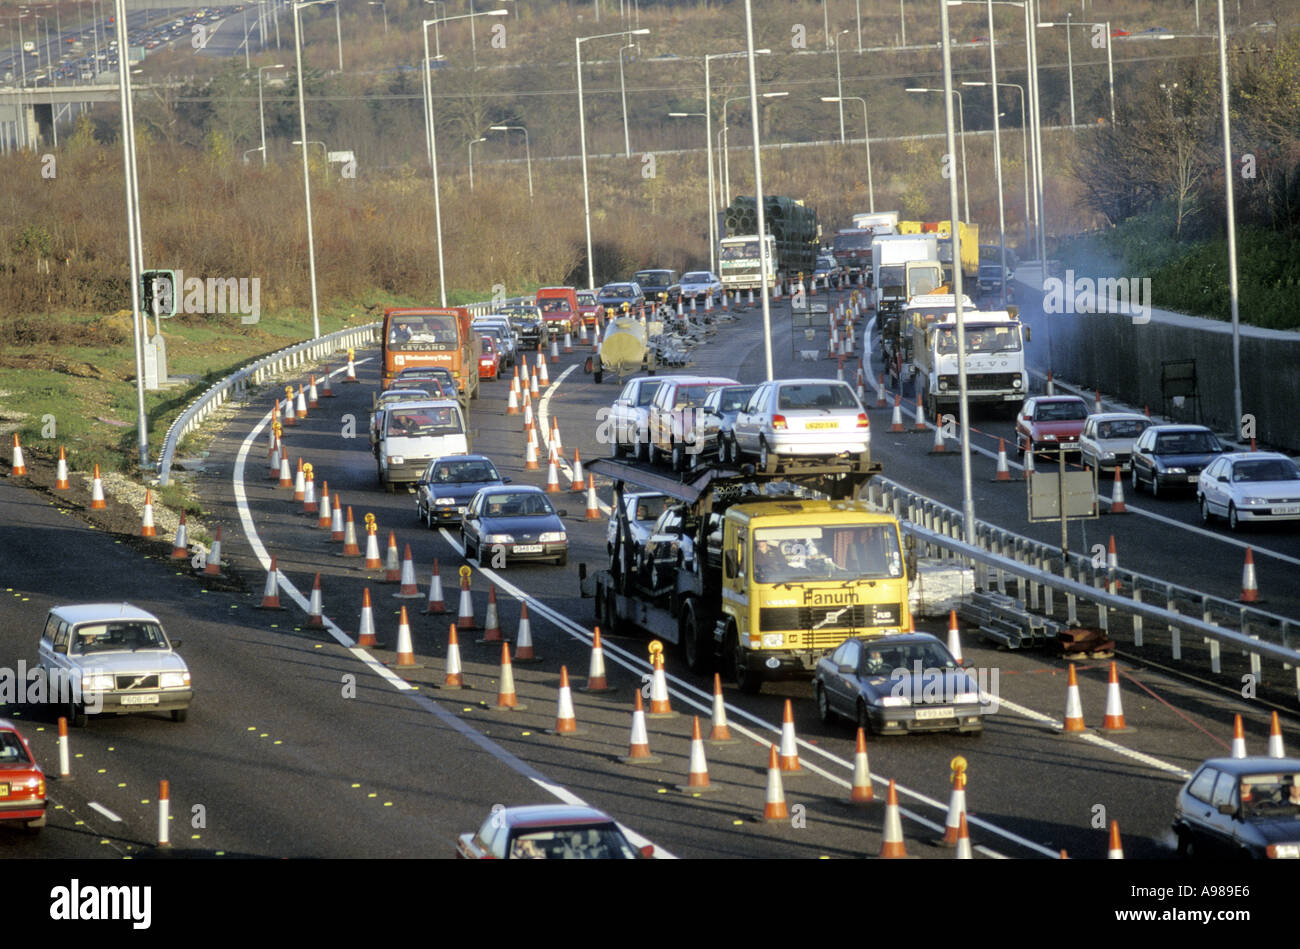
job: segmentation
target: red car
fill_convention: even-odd
[[[46,782],[43,770],[36,762],[29,745],[10,721],[0,719],[0,821],[21,822],[27,832],[36,833],[46,824]]]
[[[1035,452],[1050,451],[1054,457],[1058,446],[1065,446],[1068,452],[1079,452],[1079,441],[1089,410],[1086,400],[1076,396],[1039,396],[1025,401],[1016,419],[1016,430],[1017,450],[1022,457],[1031,449]]]
[[[1129,31],[1120,28],[1116,28],[1111,31],[1111,37],[1127,37],[1131,35]]]
[[[537,805],[509,808],[496,806],[476,833],[459,835],[456,857],[464,859],[635,859],[653,856],[654,846],[650,844],[638,850],[627,839],[612,817],[594,808],[568,805]]]
[[[595,329],[599,327],[601,317],[604,309],[598,304],[595,291],[583,290],[578,290],[576,294],[578,302],[578,310],[580,318],[588,328]]]
[[[499,377],[502,359],[502,353],[498,350],[494,341],[491,336],[481,335],[480,339],[481,349],[479,360],[479,378],[495,380]]]

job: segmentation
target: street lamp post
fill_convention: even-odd
[[[380,6],[383,18],[384,32],[386,36],[388,33],[388,25],[386,13],[386,4],[385,0],[368,0],[368,5],[372,6],[376,5]]]
[[[1243,399],[1240,364],[1239,299],[1237,252],[1235,230],[1234,165],[1231,145],[1228,72],[1226,54],[1226,33],[1222,0],[1217,2],[1218,58],[1220,85],[1225,187],[1226,220],[1228,241],[1230,300],[1234,389],[1234,440],[1240,439],[1243,422]]]
[[[624,75],[623,54],[625,50],[636,48],[636,44],[630,43],[619,48],[619,77],[622,107],[622,113],[625,144],[625,157],[630,158],[630,144],[628,126],[628,117],[626,99],[626,92]]]
[[[270,69],[280,69],[285,68],[284,64],[276,64],[272,65],[259,67],[257,71],[258,81],[259,107],[259,117],[261,132],[261,148],[263,165],[265,169],[267,164],[264,110],[263,89],[263,79],[262,75],[263,71]]]
[[[320,337],[320,329],[311,203],[311,188],[307,152],[308,146],[305,116],[305,102],[301,47],[301,8],[319,4],[330,0],[294,0],[293,5],[297,88],[300,119],[300,143],[304,186],[308,248],[310,289],[312,309],[313,338]]]
[[[318,146],[322,148],[322,158],[326,179],[328,182],[329,174],[329,169],[328,150],[327,146],[324,142],[316,140],[310,140],[306,142],[306,146]],[[294,140],[290,143],[295,146],[303,144],[300,140]]]
[[[1083,22],[1073,23],[1067,13],[1067,24],[1051,23],[1041,23],[1037,25],[1042,28],[1065,25],[1067,29],[1067,43],[1069,47],[1069,26],[1074,26],[1100,28],[1104,30],[1107,54],[1108,78],[1111,124],[1115,123],[1115,100],[1111,27],[1109,20],[1102,22]],[[1072,61],[1071,56],[1071,78],[1070,82],[1071,94],[1071,119],[1074,124],[1074,107]]]
[[[591,231],[591,221],[585,128],[585,108],[583,98],[581,44],[587,41],[615,36],[646,35],[651,31],[647,29],[627,30],[584,37],[575,37],[575,54],[580,125],[580,135],[583,181],[584,211],[588,277],[588,289],[594,291],[594,264]]]
[[[766,245],[766,225],[762,179],[757,83],[753,30],[752,1],[745,0],[746,44],[753,150],[756,218],[760,265],[760,296],[763,321],[766,381],[774,378],[771,330],[771,314],[768,293],[771,268]]]
[[[474,191],[474,181],[472,155],[472,146],[475,144],[485,142],[486,138],[480,137],[470,141],[467,146],[468,154],[469,180],[471,193]]]
[[[714,218],[714,196],[712,136],[710,131],[706,131],[706,162],[708,169],[707,181],[708,193],[706,202],[709,217],[708,238],[710,242],[710,266],[711,272],[716,272],[716,253],[714,229],[716,225]],[[708,117],[706,113],[669,112],[669,117],[677,118],[692,117]]]
[[[526,152],[526,162],[530,201],[531,202],[533,198],[533,180],[531,168],[531,156],[527,129],[522,126],[491,126],[489,130],[505,132],[511,130],[517,130],[523,132],[524,136]]]
[[[961,145],[961,158],[965,221],[970,222],[969,199],[969,192],[966,168],[965,137],[964,124],[964,108],[960,91],[955,89],[951,93],[957,97]],[[909,87],[905,90],[910,93],[936,93],[943,94],[944,90],[935,88],[919,87]],[[944,7],[946,19],[946,4]]]
[[[1076,125],[1075,102],[1075,91],[1072,58],[1072,48],[1070,27],[1072,26],[1072,13],[1066,12],[1066,23],[1046,22],[1038,22],[1038,28],[1050,28],[1063,25],[1066,29],[1067,58],[1069,82],[1069,91],[1071,126]],[[1109,50],[1109,35],[1106,42]]]
[[[852,31],[845,29],[835,35],[834,42],[835,50],[837,81],[837,93],[835,98],[838,106],[840,141],[841,145],[846,144],[843,101],[842,77],[840,59],[840,38],[844,35],[848,34]]]
[[[711,145],[713,135],[711,117],[712,112],[711,101],[711,61],[715,59],[725,59],[770,54],[769,49],[712,54],[707,54],[703,57],[705,69],[705,95],[706,141]],[[708,169],[709,207],[708,233],[709,237],[711,269],[716,273],[717,217],[714,202],[714,188],[712,163],[710,160]],[[724,125],[725,123],[725,99],[724,101]]]
[[[856,100],[862,104],[864,121],[864,141],[866,149],[866,157],[869,192],[870,211],[874,213],[874,190],[872,178],[872,164],[871,160],[869,126],[866,102],[863,97],[851,96],[847,97],[837,96],[835,97],[821,97],[821,101],[826,102],[842,101],[846,99],[851,101]]]
[[[1030,196],[1028,135],[1029,121],[1027,113],[1026,89],[1019,84],[1010,82],[1000,81],[999,86],[1016,88],[1019,92],[1021,100],[1022,136],[1022,163],[1024,175],[1025,227],[1026,245],[1031,237],[1030,223],[1033,204]],[[964,81],[961,85],[971,87],[988,87],[989,83],[981,81]]]

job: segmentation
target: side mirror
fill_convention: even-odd
[[[1032,328],[1028,326],[1024,326],[1023,329],[1024,338],[1026,342],[1031,341],[1032,337]]]
[[[1230,816],[1235,816],[1237,812],[1237,807],[1234,805],[1229,803],[1219,804],[1217,809],[1220,814]]]
[[[180,648],[183,644],[183,639],[173,639],[169,641],[171,642],[172,649]]]
[[[734,579],[738,574],[738,562],[736,554],[734,550],[729,550],[724,553],[723,561],[724,565],[724,574],[729,579]]]
[[[512,483],[512,479],[509,477],[503,477],[501,480],[503,484],[508,484]]]
[[[1217,481],[1221,483],[1229,483],[1229,478],[1225,475],[1221,475],[1217,477]]]
[[[837,671],[842,674],[853,674],[857,671],[853,666],[845,664],[841,664],[837,666]]]
[[[419,479],[416,483],[417,487],[426,487],[430,482],[425,479]]]
[[[568,515],[567,509],[559,509],[556,514],[560,517],[567,517]]]

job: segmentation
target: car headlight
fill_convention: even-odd
[[[1104,460],[1114,460],[1115,456],[1115,452],[1111,451],[1100,451],[1100,457]]]
[[[187,672],[171,672],[167,673],[163,673],[160,679],[161,688],[180,688],[190,685],[190,674]]]
[[[1257,497],[1244,497],[1241,503],[1245,506],[1250,506],[1267,505],[1271,503],[1269,499]]]
[[[905,696],[891,695],[880,698],[880,705],[887,707],[892,707],[909,706],[912,702]]]
[[[514,542],[512,535],[506,534],[489,534],[484,537],[484,543],[495,544],[513,544]]]
[[[1052,433],[1047,433],[1042,436],[1042,441],[1057,441],[1057,436]]]
[[[101,673],[94,673],[83,676],[82,687],[83,691],[95,692],[112,691],[115,686],[115,682],[114,678],[111,674]]]
[[[405,460],[403,456],[387,456],[387,464],[391,466],[396,465],[401,465],[405,463]]]
[[[953,700],[955,704],[970,703],[978,703],[980,700],[980,694],[977,690],[973,692],[962,692],[955,695]]]
[[[1163,469],[1165,473],[1172,474],[1186,474],[1186,469],[1183,467],[1167,467]]]
[[[778,648],[784,646],[784,634],[780,633],[769,633],[762,635],[762,644],[764,648]]]
[[[435,505],[455,505],[457,500],[453,497],[439,497],[434,500]]]
[[[559,543],[567,541],[566,531],[557,531],[555,532],[545,532],[539,535],[539,541],[542,543]]]
[[[1272,844],[1267,847],[1267,854],[1270,859],[1300,859],[1300,844],[1294,843],[1286,844]]]

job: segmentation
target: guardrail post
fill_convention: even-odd
[[[1212,674],[1221,674],[1221,654],[1220,643],[1216,640],[1207,638],[1203,641],[1209,644]],[[1202,621],[1208,623],[1213,623],[1213,618],[1209,596],[1202,598]]]
[[[1132,624],[1134,647],[1140,649],[1143,645],[1143,617],[1137,613],[1132,616]],[[1142,592],[1135,578],[1132,583],[1132,598],[1135,603],[1142,604]]]
[[[1107,571],[1093,569],[1093,586],[1106,592],[1110,592],[1114,589],[1110,585]],[[1099,600],[1096,605],[1098,610],[1098,628],[1105,633],[1109,633],[1108,616],[1108,607]]]
[[[1181,632],[1175,624],[1169,627],[1171,638],[1171,652],[1173,661],[1181,661]],[[1172,613],[1178,613],[1177,606],[1174,597],[1174,590],[1173,585],[1166,585],[1166,609]]]
[[[1077,611],[1077,598],[1075,594],[1071,592],[1067,592],[1066,596],[1067,612],[1067,623],[1072,626],[1078,624]],[[1067,580],[1073,579],[1068,558],[1063,561],[1063,578]]]
[[[1005,572],[1000,566],[996,570],[996,583],[999,593],[1005,596],[1007,592]],[[1005,543],[1005,534],[1002,532],[998,532],[994,541],[995,545],[994,549],[998,556],[1005,556],[1006,552]]]
[[[1054,616],[1054,589],[1050,586],[1044,586],[1044,605],[1045,611],[1048,616]],[[1043,549],[1040,546],[1038,568],[1048,573],[1055,573],[1052,566],[1053,562],[1052,558],[1048,557]]]

